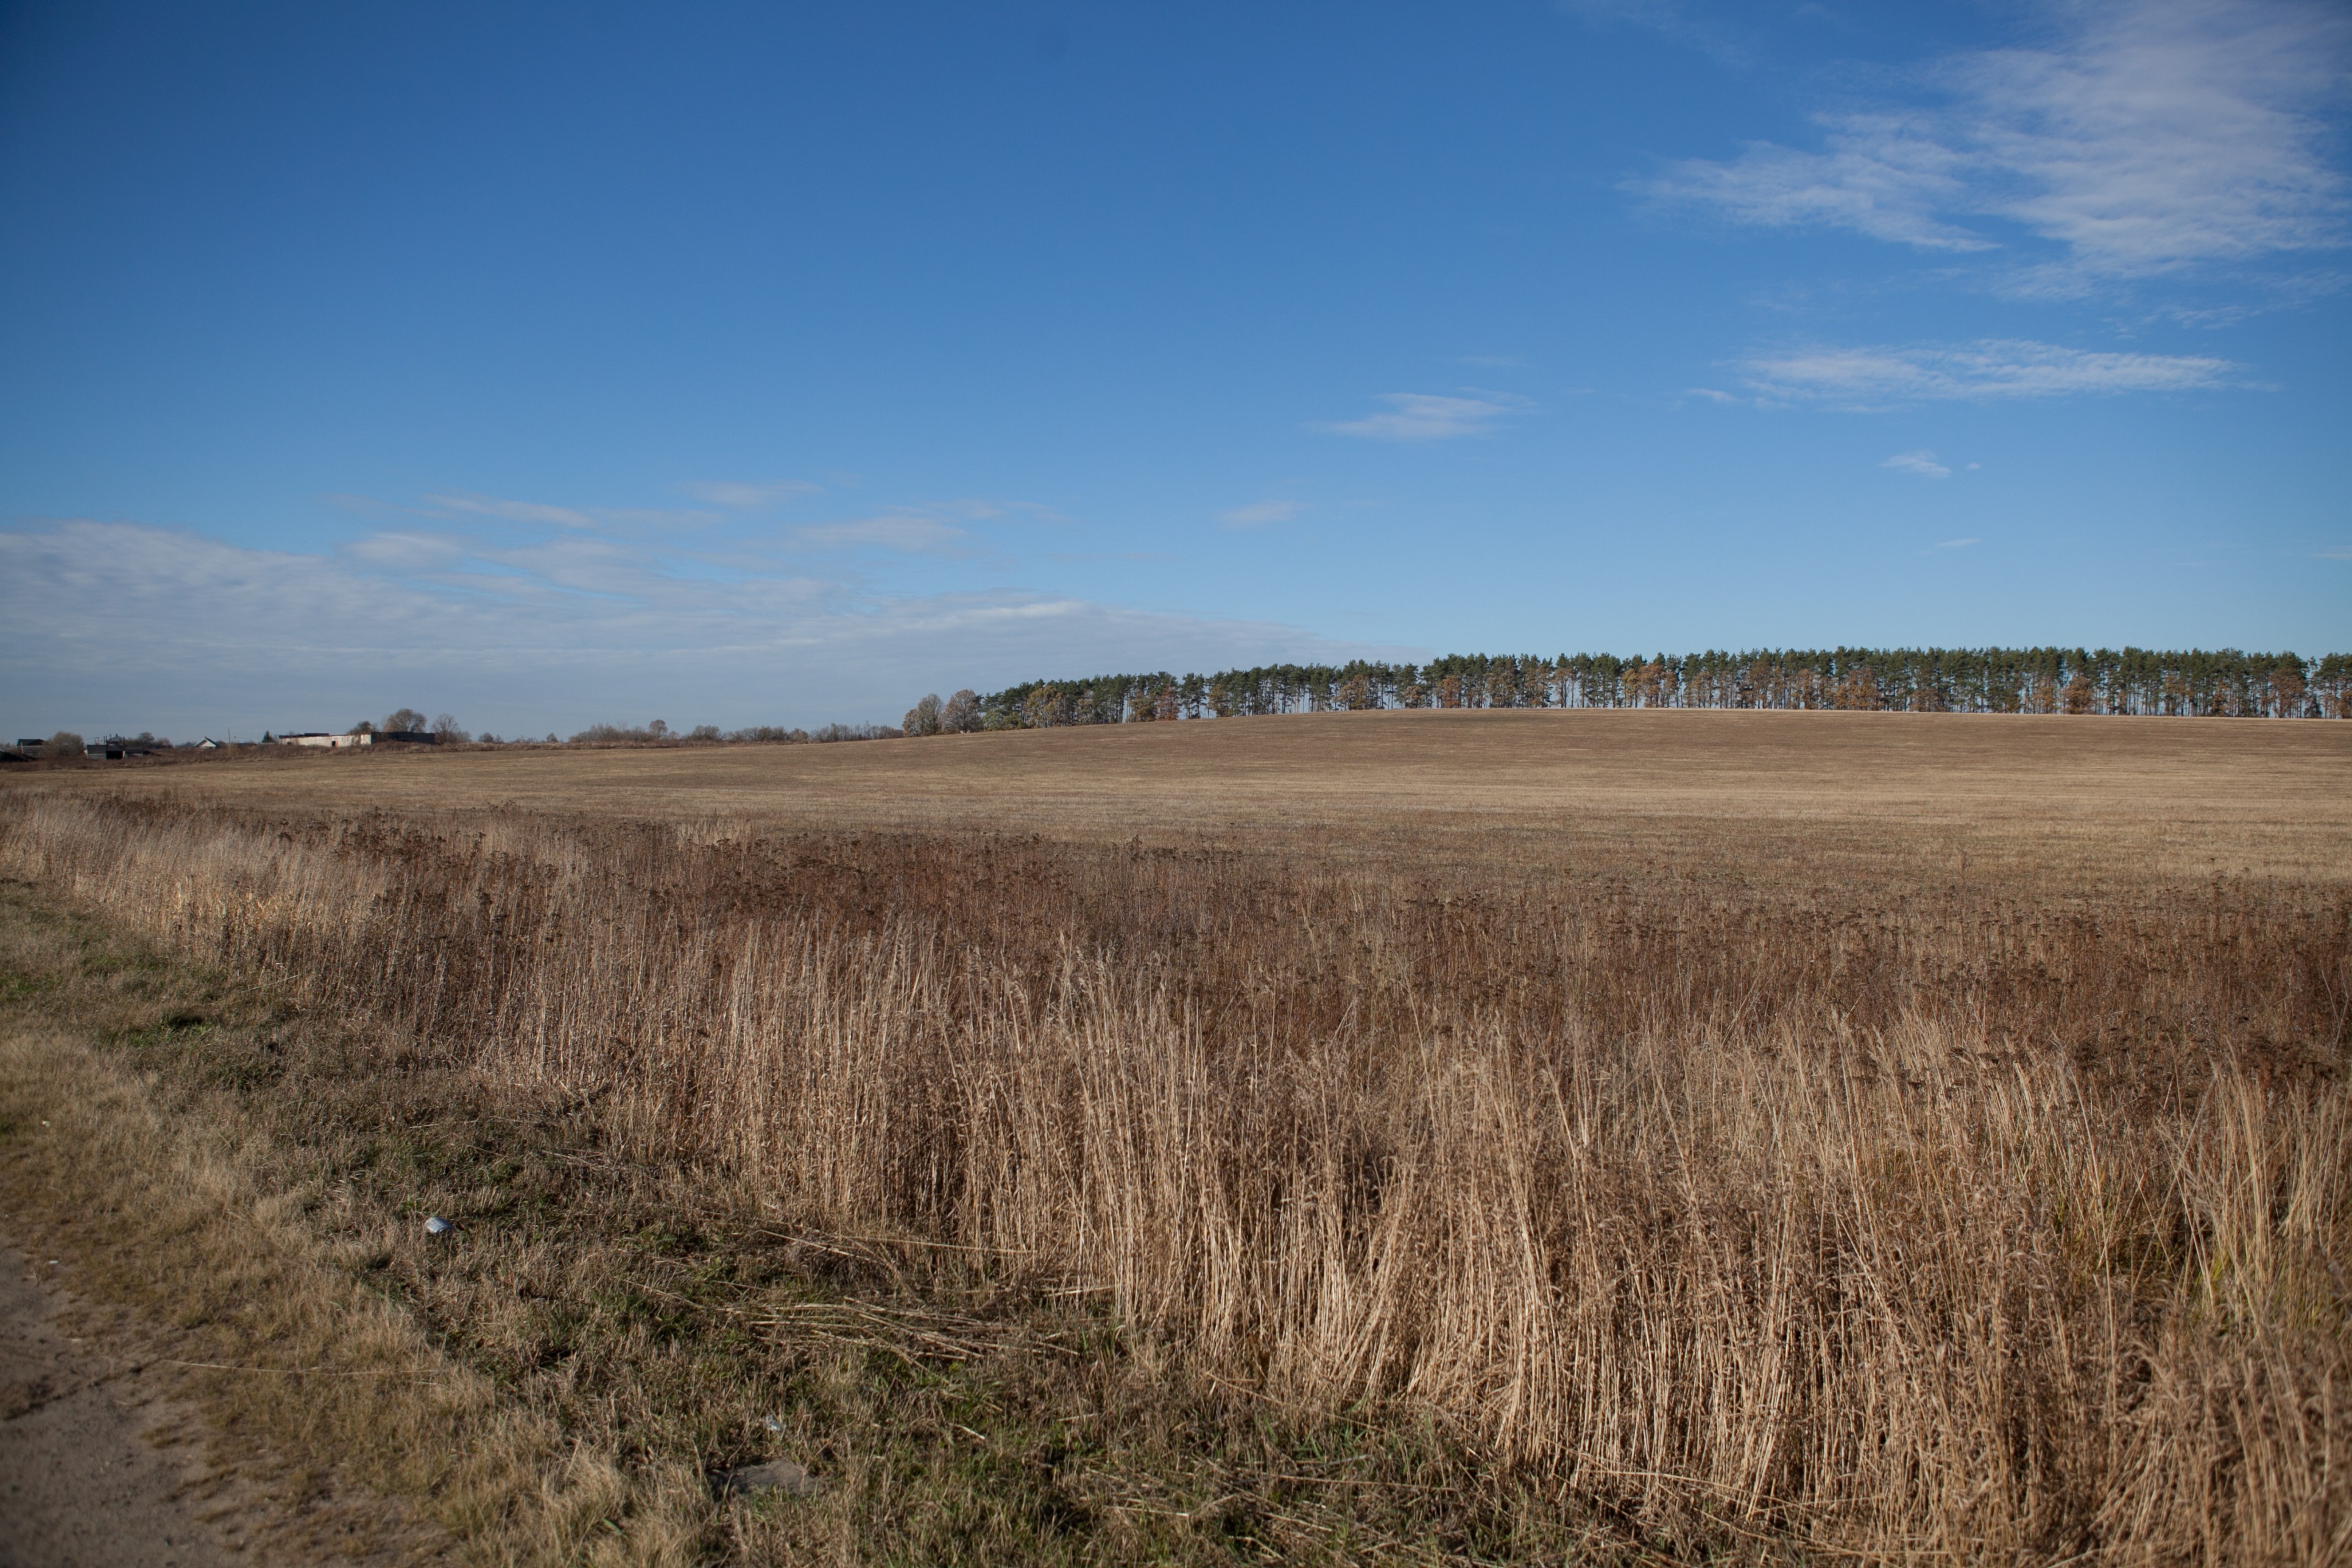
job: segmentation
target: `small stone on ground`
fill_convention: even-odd
[[[823,1491],[823,1482],[798,1465],[789,1460],[779,1459],[717,1473],[713,1479],[714,1489],[721,1498],[775,1490],[794,1497],[814,1497]]]

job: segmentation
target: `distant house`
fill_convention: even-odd
[[[355,748],[384,743],[436,744],[436,738],[431,731],[363,731],[338,734],[310,732],[282,734],[275,737],[279,743],[329,750]]]
[[[15,743],[17,748],[37,749],[42,747],[47,743],[44,738],[18,738]]]
[[[205,737],[196,743],[194,749],[200,750],[211,750],[223,749],[224,743],[209,737]]]
[[[154,748],[147,743],[117,737],[86,743],[84,749],[86,757],[95,760],[121,760],[130,757],[154,755]]]

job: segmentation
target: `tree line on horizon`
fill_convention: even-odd
[[[1608,654],[1532,656],[1452,655],[1423,664],[1357,660],[1342,664],[1277,664],[1204,674],[1160,672],[1030,681],[983,696],[962,690],[945,702],[928,695],[901,726],[908,735],[1333,710],[1529,708],[1689,708],[2325,718],[2352,718],[2352,654],[2306,659],[2292,653],[2038,648],[1760,650],[1623,658]]]
[[[1166,671],[1029,681],[983,695],[970,689],[922,698],[898,726],[830,723],[815,731],[763,725],[725,731],[711,724],[677,731],[657,719],[639,728],[600,722],[569,737],[572,746],[826,742],[1002,730],[1341,710],[1439,709],[1694,708],[2352,719],[2352,653],[2306,659],[2292,652],[2052,648],[1761,650],[1673,655],[1448,656],[1424,663],[1355,660],[1343,664],[1278,664],[1181,676]],[[542,742],[468,734],[453,717],[400,708],[379,723],[362,720],[352,732],[430,733],[445,743],[563,744],[552,731]],[[81,738],[61,731],[39,748],[44,754],[79,753]]]

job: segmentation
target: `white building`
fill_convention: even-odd
[[[395,742],[419,744],[436,744],[436,737],[429,731],[360,731],[348,733],[305,732],[276,736],[278,743],[332,750],[368,746],[377,743]]]

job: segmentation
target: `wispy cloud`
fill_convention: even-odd
[[[1674,0],[1557,0],[1561,9],[1579,16],[1596,28],[1620,24],[1642,27],[1697,48],[1727,65],[1745,65],[1751,51],[1737,37],[1716,22],[1699,16],[1697,7]]]
[[[1227,510],[1219,514],[1221,522],[1230,529],[1255,529],[1290,521],[1305,510],[1301,503],[1290,500],[1268,500]]]
[[[1924,449],[1888,457],[1880,466],[1936,480],[1948,479],[1952,472],[1950,468],[1937,461],[1933,451]]]
[[[557,532],[534,548],[480,554],[477,541],[381,533],[330,555],[246,549],[193,533],[131,523],[77,521],[0,531],[0,697],[20,724],[166,731],[337,725],[404,703],[458,713],[471,726],[509,732],[662,715],[677,724],[890,720],[924,689],[992,686],[1069,668],[1213,668],[1274,661],[1399,656],[1402,651],[1331,641],[1288,626],[1146,612],[1064,596],[1014,591],[894,596],[769,563],[761,570],[716,575],[682,574],[654,544]],[[113,614],[95,618],[85,611],[89,584],[101,584]]]
[[[446,491],[429,493],[415,505],[386,502],[370,497],[343,493],[323,494],[318,499],[339,509],[373,516],[412,516],[446,520],[485,518],[527,529],[551,526],[573,531],[701,528],[719,521],[719,514],[709,510],[671,508],[575,508],[472,492]]]
[[[366,566],[404,573],[442,572],[457,566],[468,553],[465,542],[446,536],[410,531],[390,531],[373,535],[344,547],[347,557]]]
[[[823,487],[801,479],[761,483],[700,481],[680,485],[681,492],[709,504],[744,510],[762,509],[801,495],[821,493]]]
[[[594,528],[596,520],[584,511],[570,508],[463,492],[446,492],[428,495],[425,500],[431,506],[449,510],[490,517],[512,522],[551,524],[570,528]]]
[[[443,491],[425,495],[419,506],[398,506],[356,496],[334,495],[320,498],[342,509],[371,513],[399,513],[446,519],[453,515],[485,518],[524,527],[551,526],[577,531],[652,529],[674,530],[705,528],[720,521],[721,513],[705,509],[628,507],[569,507],[471,492]],[[712,505],[752,505],[740,497],[729,503],[710,497]],[[686,486],[680,489],[695,493],[712,487]]]
[[[1741,367],[1751,387],[1770,398],[1866,407],[1916,401],[1969,401],[2197,390],[2240,384],[2238,366],[2220,358],[2087,351],[2022,340],[1980,340],[1970,343],[1875,347],[1811,347],[1752,358]]]
[[[1335,433],[1366,438],[1402,442],[1434,441],[1489,433],[1497,420],[1526,408],[1525,401],[1497,394],[1471,396],[1398,393],[1381,395],[1386,408],[1356,420],[1325,423],[1318,427]]]
[[[707,510],[654,508],[595,508],[591,515],[602,522],[630,527],[647,527],[666,529],[694,528],[706,526],[717,521],[717,515]]]
[[[915,512],[891,512],[852,521],[806,526],[791,531],[791,542],[803,548],[824,550],[876,548],[900,553],[937,555],[963,555],[971,553],[971,535],[966,531]]]
[[[315,498],[318,501],[342,510],[379,517],[417,515],[433,515],[430,509],[391,503],[368,496],[348,492],[322,492]]]
[[[1875,238],[1932,250],[1974,251],[1996,248],[1996,242],[1935,216],[1969,202],[1963,158],[1909,130],[1895,117],[1851,115],[1828,121],[1830,151],[1811,153],[1753,142],[1740,159],[1727,163],[1688,160],[1651,187],[1656,194],[1682,201],[1709,205],[1731,221],[1762,226],[1843,226]]]
[[[739,570],[745,552],[782,546],[798,552],[879,551],[900,554],[966,558],[981,553],[975,536],[957,521],[983,521],[1015,515],[1059,521],[1058,515],[1031,503],[966,499],[934,504],[898,505],[877,515],[792,527],[779,539],[740,516],[786,496],[821,492],[822,487],[793,481],[766,485],[693,484],[678,487],[726,510],[602,507],[572,508],[461,491],[433,492],[414,508],[346,496],[325,498],[346,509],[376,514],[433,518],[453,526],[480,517],[512,525],[502,531],[469,527],[472,539],[414,530],[383,531],[352,548],[355,562],[401,564],[432,551],[457,551],[473,561],[545,573],[551,580],[593,591],[589,584],[605,560],[634,561],[643,554],[709,570]]]
[[[1942,550],[1961,549],[1981,544],[1982,541],[1979,537],[1969,536],[1939,542],[1931,548]]]
[[[1736,160],[1683,162],[1647,188],[1663,197],[1706,205],[1737,223],[1773,226],[1831,226],[1933,252],[2011,250],[2006,281],[2019,291],[2071,294],[2095,285],[2344,247],[2352,214],[2352,182],[2328,161],[2334,139],[2325,110],[2342,91],[2352,47],[2352,12],[2321,0],[2110,0],[2064,8],[2059,34],[2038,47],[1966,51],[1927,67],[1918,77],[1935,101],[1819,113],[1816,150],[1755,142]]]

